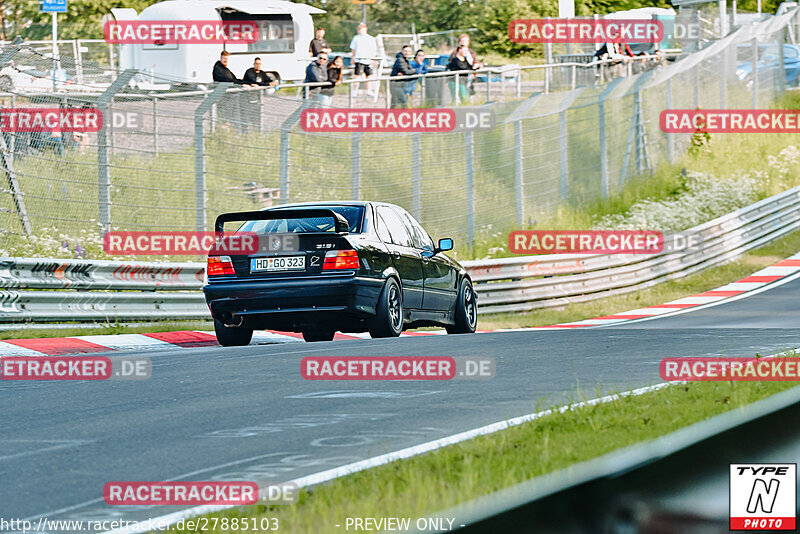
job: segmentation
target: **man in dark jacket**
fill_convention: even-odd
[[[278,81],[271,74],[261,70],[262,60],[258,56],[254,61],[254,66],[246,71],[243,78],[243,83],[253,86],[274,86],[278,84]]]
[[[243,82],[237,78],[227,66],[230,54],[228,51],[222,51],[220,58],[214,65],[212,75],[214,82],[230,82],[241,85]]]
[[[417,74],[415,69],[411,66],[410,61],[413,51],[412,46],[406,45],[402,49],[396,56],[396,60],[391,73],[391,77],[400,76],[412,76]],[[391,107],[395,108],[408,106],[407,95],[403,89],[408,82],[399,80],[397,81],[392,81],[390,87],[391,87],[392,101]]]
[[[328,81],[328,75],[326,66],[328,59],[327,54],[322,53],[314,61],[309,64],[306,70],[306,76],[303,83],[322,83]],[[310,87],[308,91],[308,95],[319,93],[321,85],[316,87]]]

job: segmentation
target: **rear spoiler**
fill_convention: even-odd
[[[238,221],[242,222],[260,220],[295,219],[329,217],[334,219],[336,233],[348,233],[350,225],[346,218],[342,215],[330,209],[316,208],[308,209],[279,209],[259,211],[241,212],[222,214],[217,217],[215,223],[215,232],[224,232],[224,223],[229,222]]]

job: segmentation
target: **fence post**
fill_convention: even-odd
[[[720,109],[726,109],[727,105],[727,78],[728,64],[727,66],[728,57],[727,48],[720,53],[719,63],[720,67],[719,79],[720,85]]]
[[[693,83],[694,101],[694,105],[695,109],[699,109],[701,105],[700,92],[700,65],[698,62],[693,68]]]
[[[102,125],[98,133],[97,149],[98,159],[98,201],[99,215],[98,219],[105,232],[110,231],[111,226],[110,199],[110,188],[111,184],[110,175],[109,150],[109,120],[103,120]],[[128,69],[120,74],[97,99],[97,107],[104,118],[109,116],[110,102],[114,95],[125,86],[136,73],[134,69]]]
[[[753,53],[752,68],[752,109],[758,109],[759,76],[758,69],[758,39],[753,37],[752,44]]]
[[[474,218],[475,214],[474,199],[474,139],[472,131],[466,131],[465,136],[466,170],[466,216],[468,244],[474,255],[475,247],[475,222]]]
[[[523,155],[523,143],[522,120],[521,117],[514,122],[515,146],[515,188],[516,210],[516,217],[518,226],[522,228],[524,224],[524,178]]]
[[[667,158],[670,163],[674,162],[674,133],[666,133],[667,145]],[[671,78],[668,78],[665,83],[666,99],[666,110],[672,110],[672,104]]]
[[[14,150],[13,146],[15,134],[11,133],[11,138],[12,148],[6,147],[5,136],[0,135],[0,153],[2,156],[3,164],[8,184],[22,228],[26,235],[31,236],[32,230],[24,201],[23,195],[20,189],[14,168]]]
[[[412,213],[416,220],[422,221],[421,190],[421,135],[415,132],[412,136]]]
[[[566,110],[562,110],[559,114],[559,143],[560,165],[560,188],[561,198],[564,199],[568,198],[568,134],[566,114]]]
[[[279,183],[280,193],[279,204],[286,204],[289,202],[290,188],[289,163],[290,151],[290,136],[291,130],[294,125],[300,118],[303,110],[312,107],[308,100],[304,100],[298,108],[282,123],[281,127],[280,142],[281,146],[280,159],[280,168]]]
[[[197,231],[205,231],[207,226],[206,209],[206,181],[205,148],[204,119],[206,113],[225,93],[228,88],[232,86],[232,83],[226,82],[224,83],[219,83],[209,95],[199,105],[194,112],[195,132],[195,198],[196,222],[195,226]]]
[[[351,177],[351,198],[354,200],[360,200],[361,184],[361,132],[355,132],[352,134],[351,149],[352,168]]]
[[[158,118],[157,107],[157,96],[153,94],[153,139],[154,153],[157,154],[158,152],[158,126],[157,122]]]
[[[608,198],[609,190],[608,167],[608,158],[606,136],[605,101],[608,96],[623,78],[617,78],[610,82],[600,95],[598,101],[599,137],[601,182],[600,184],[601,198]]]
[[[783,48],[784,50],[784,29],[778,30],[777,46],[779,62],[779,69],[776,77],[777,81],[777,96],[780,97],[785,93],[786,77]]]
[[[521,98],[522,92],[522,82],[521,77],[523,72],[521,68],[518,67],[517,71],[516,84],[516,98]]]

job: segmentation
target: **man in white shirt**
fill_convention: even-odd
[[[377,56],[378,50],[376,39],[367,33],[367,26],[364,22],[358,25],[358,32],[351,41],[350,46],[352,57],[352,63],[355,70],[354,74],[356,79],[363,78],[368,80],[373,71],[373,60]],[[354,82],[353,86],[354,96],[358,96],[359,88],[359,84]],[[373,96],[375,92],[370,89],[370,85],[368,82],[367,89],[367,94]]]

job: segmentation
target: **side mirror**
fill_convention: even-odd
[[[437,250],[437,251],[441,252],[453,250],[453,238],[445,238],[439,240]]]

